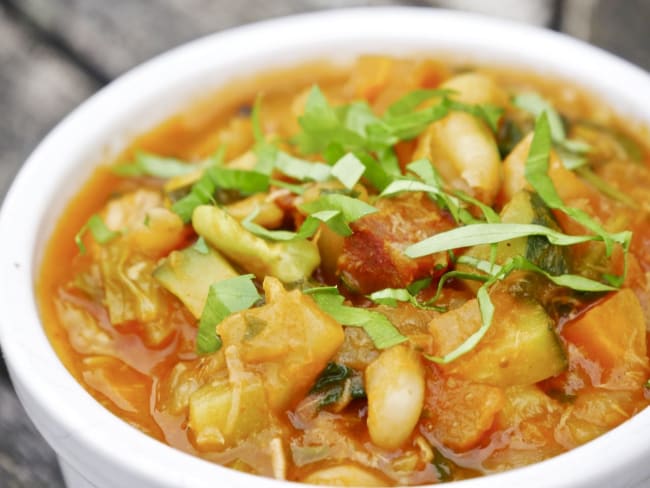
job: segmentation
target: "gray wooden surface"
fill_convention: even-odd
[[[65,114],[94,92],[131,67],[173,46],[211,32],[262,19],[327,8],[366,5],[396,5],[443,6],[477,10],[561,30],[604,48],[650,70],[650,39],[647,34],[650,17],[650,0],[460,0],[370,1],[336,0],[136,0],[0,0],[0,202],[22,162],[37,143]],[[37,487],[62,487],[63,483],[54,454],[33,427],[16,398],[0,358],[0,488]]]

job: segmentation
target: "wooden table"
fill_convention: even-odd
[[[202,35],[237,25],[271,17],[332,7],[375,5],[461,6],[560,30],[600,46],[650,70],[650,42],[647,36],[647,21],[650,17],[650,0],[496,0],[486,2],[479,0],[397,1],[305,0],[258,1],[254,0],[136,0],[0,0],[0,201],[23,161],[41,138],[71,109],[129,68],[166,49]],[[54,454],[34,428],[16,399],[3,363],[0,359],[0,487],[64,487]]]

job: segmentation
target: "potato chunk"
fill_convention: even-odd
[[[256,432],[260,431],[266,427],[269,422],[268,409],[263,385],[259,378],[252,374],[248,374],[238,385],[232,385],[227,381],[217,382],[204,386],[191,395],[189,405],[189,427],[193,433],[196,445],[201,449],[214,449],[230,446]]]
[[[424,421],[425,428],[432,431],[436,438],[446,446],[458,451],[465,451],[475,446],[492,425],[497,414],[504,404],[504,395],[502,389],[492,386],[479,384],[452,377],[445,379],[441,377],[436,377],[427,382],[426,409],[431,416]]]
[[[311,298],[296,290],[287,292],[279,280],[268,276],[263,282],[266,295],[266,305],[234,314],[224,320],[217,328],[222,338],[224,347],[236,346],[247,369],[260,375],[263,382],[272,411],[281,412],[297,399],[302,397],[342,344],[344,337],[342,326],[319,308]]]

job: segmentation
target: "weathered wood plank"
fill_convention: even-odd
[[[56,54],[53,50],[42,44],[12,22],[4,9],[0,9],[0,92],[0,163],[0,201],[11,180],[28,154],[42,137],[65,115],[96,89],[97,85],[69,62]]]
[[[144,0],[140,1],[116,0],[105,2],[94,0],[23,0],[19,6],[45,29],[55,32],[77,51],[103,68],[110,77],[115,77],[135,65],[172,47],[207,34],[231,27],[264,19],[327,8],[368,5],[383,5],[417,3],[385,0],[301,0],[265,1],[253,0],[221,1],[197,0]]]

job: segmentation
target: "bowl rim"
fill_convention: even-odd
[[[487,64],[506,62],[519,66],[539,61],[548,73],[570,79],[601,95],[622,113],[650,124],[650,98],[634,97],[634,93],[650,92],[650,76],[639,68],[604,51],[559,33],[482,15],[438,9],[407,7],[375,7],[329,10],[262,21],[209,35],[171,50],[136,67],[95,94],[57,125],[26,160],[6,195],[0,214],[0,235],[13,237],[0,240],[0,309],[0,338],[4,356],[18,395],[40,431],[66,461],[78,471],[106,472],[107,468],[158,486],[213,486],[215,478],[231,486],[281,487],[285,482],[240,473],[200,459],[160,443],[121,420],[95,401],[64,368],[43,332],[35,302],[34,282],[41,265],[42,241],[58,208],[54,203],[61,188],[78,172],[83,181],[95,164],[83,164],[87,152],[105,147],[114,138],[118,147],[129,134],[144,129],[137,124],[124,129],[125,120],[145,106],[151,109],[147,116],[149,127],[190,102],[193,96],[179,94],[179,90],[222,83],[224,74],[204,64],[207,55],[219,53],[218,67],[234,66],[238,60],[256,60],[265,67],[237,72],[242,77],[278,64],[289,65],[314,58],[313,53],[331,51],[332,47],[357,42],[353,50],[363,51],[379,41],[405,51],[432,42],[433,51],[465,52],[481,50],[477,57]],[[612,477],[612,465],[619,467],[615,477],[621,485],[639,479],[632,471],[650,450],[637,432],[650,430],[650,408],[596,440],[548,460],[530,466],[452,485],[475,488],[525,483],[528,487],[545,486],[552,480],[556,486],[589,486]],[[153,102],[162,94],[176,91],[176,100],[158,110]],[[63,170],[52,174],[45,170],[53,164]],[[39,188],[41,199],[34,199],[34,187]],[[100,476],[93,482],[111,484]],[[595,78],[596,73],[608,72],[609,76]],[[198,81],[199,76],[208,74],[209,80]],[[520,45],[527,45],[528,52],[521,53]],[[557,478],[544,478],[551,471]]]

